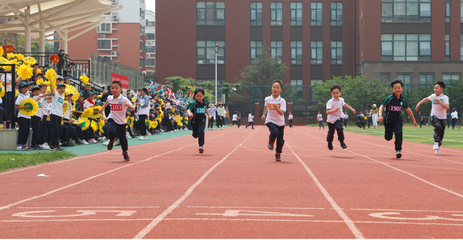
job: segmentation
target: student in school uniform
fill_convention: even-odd
[[[92,92],[89,93],[87,98],[85,102],[84,103],[84,110],[85,110],[89,108],[93,108],[95,105],[94,99],[97,95],[97,93],[92,91]],[[96,143],[95,134],[92,128],[90,126],[88,129],[84,131],[85,139],[87,142]],[[90,118],[89,119],[90,122],[95,121],[94,119]]]
[[[294,119],[292,112],[289,112],[288,119],[289,124],[289,128],[292,129],[294,128],[292,124],[293,122],[293,117]]]
[[[253,118],[254,120],[254,115],[252,115],[252,111],[249,111],[248,118],[248,125],[246,126],[246,130],[248,126],[252,126],[252,129],[254,129]]]
[[[323,127],[324,130],[323,119],[323,117],[320,111],[318,111],[317,118],[317,119],[319,123],[319,129],[321,129]]]
[[[40,88],[40,93],[42,108],[42,116],[41,127],[41,131],[39,135],[39,145],[42,149],[49,150],[50,148],[47,142],[48,142],[49,128],[49,124],[48,119],[50,110],[50,106],[47,100],[52,98],[48,92],[47,94],[47,85],[43,83],[42,83],[37,86]]]
[[[37,102],[39,110],[33,115],[35,116],[31,116],[31,125],[33,133],[32,135],[31,148],[34,150],[42,150],[43,148],[39,146],[39,142],[42,129],[41,125],[42,119],[42,115],[43,105],[42,100],[40,94],[40,87],[36,86],[35,86],[31,89],[32,93],[33,99]]]
[[[18,111],[17,120],[19,127],[17,142],[17,150],[27,150],[28,148],[26,144],[27,144],[27,140],[29,135],[29,129],[31,120],[31,116],[25,115]],[[28,107],[30,106],[20,106],[21,102],[25,99],[30,98],[27,94],[29,84],[25,83],[26,82],[21,82],[18,86],[18,91],[19,93],[15,103],[15,107],[17,110],[30,108]]]
[[[139,122],[138,126],[140,131],[140,135],[139,140],[147,140],[146,133],[146,125],[145,121],[148,117],[150,110],[150,100],[148,94],[147,96],[148,90],[144,88],[140,90],[140,95],[138,99],[139,100],[137,104],[138,106],[138,110],[137,115],[138,113]]]
[[[52,84],[50,84],[51,93],[52,97],[52,102],[50,118],[50,136],[51,140],[50,145],[50,150],[54,151],[55,150],[59,151],[63,150],[59,145],[59,139],[61,131],[61,125],[63,113],[64,94],[66,86],[61,83],[57,85],[56,90]]]
[[[206,115],[209,120],[211,120],[211,116],[207,109],[208,104],[204,99],[205,92],[204,88],[196,88],[194,94],[196,100],[189,104],[187,108],[187,112],[188,116],[191,121],[192,128],[193,132],[192,135],[194,138],[198,138],[199,153],[204,153],[205,135],[204,131],[205,129]]]

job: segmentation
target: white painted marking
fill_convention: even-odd
[[[229,209],[237,208],[246,209],[286,209],[303,210],[324,210],[324,208],[311,208],[293,207],[255,207],[233,206],[187,206],[187,208],[207,208],[214,209],[218,208]]]
[[[401,213],[395,212],[387,212],[383,213],[376,213],[368,214],[373,217],[389,219],[400,220],[408,220],[417,221],[436,220],[442,220],[459,221],[463,221],[463,219],[448,218],[436,216],[432,216],[428,215],[426,217],[422,218],[412,218],[393,216],[388,216],[391,215],[401,215]],[[463,216],[462,214],[452,214],[452,216]]]
[[[90,208],[94,209],[101,208],[111,209],[126,208],[138,208],[142,209],[147,208],[160,208],[160,206],[92,206],[84,207],[86,206],[82,206],[80,207],[17,207],[20,209],[79,209]]]
[[[99,212],[109,213],[110,212],[115,212],[119,214],[115,215],[121,217],[126,216],[130,216],[136,212],[136,211],[111,210],[81,210],[75,211],[79,213],[79,214],[57,215],[40,215],[43,213],[53,213],[57,211],[53,210],[47,210],[45,211],[38,211],[22,212],[13,214],[12,216],[19,217],[41,218],[56,218],[75,217],[79,217],[86,216],[95,215]],[[34,215],[37,214],[39,215]]]
[[[386,211],[403,212],[430,212],[447,213],[463,213],[463,211],[457,211],[439,210],[422,210],[404,209],[358,209],[354,208],[349,210],[356,211]]]
[[[347,215],[337,204],[320,182],[314,174],[308,167],[294,151],[288,143],[287,145],[288,147],[307,171],[317,186],[321,191],[325,198],[326,198],[333,208],[344,221],[354,235],[357,239],[364,239],[365,237],[355,225],[354,223]]]
[[[206,215],[230,217],[245,216],[268,216],[279,217],[283,216],[292,217],[313,217],[313,215],[301,214],[286,213],[274,212],[259,211],[239,210],[227,210],[223,213],[196,213],[196,215]]]
[[[213,166],[206,172],[202,175],[200,179],[195,183],[176,201],[147,226],[134,237],[134,239],[141,239],[145,236],[155,227],[169,214],[179,206],[185,199],[189,197],[196,187],[200,185],[209,174],[222,163],[232,154],[240,147],[244,144],[243,143],[257,131],[253,131],[242,143],[237,146],[228,154],[220,161]],[[258,126],[257,130],[260,128]]]

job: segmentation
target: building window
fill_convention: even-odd
[[[315,83],[321,83],[324,81],[321,79],[312,79],[311,81],[310,100],[313,101],[317,101],[319,100],[315,98],[315,94],[314,87]]]
[[[445,34],[445,60],[450,60],[450,34]]]
[[[140,35],[145,35],[145,27],[141,25],[140,26]]]
[[[281,26],[282,24],[282,10],[283,12],[282,6],[282,2],[271,2],[271,7],[270,9],[271,13],[271,17],[270,22],[271,26]]]
[[[461,0],[461,4],[460,7],[461,9],[460,8],[461,21],[463,24],[463,0]]]
[[[295,90],[297,90],[296,91],[295,95],[291,98],[291,101],[295,101],[301,99],[303,99],[303,80],[301,79],[291,79],[291,88]]]
[[[311,64],[322,64],[323,58],[323,42],[321,41],[311,41]]]
[[[271,57],[275,59],[279,59],[279,63],[283,62],[282,61],[282,54],[283,50],[282,45],[282,41],[270,41],[271,45],[270,49]]]
[[[292,2],[290,3],[291,11],[291,26],[302,26],[302,2]]]
[[[146,40],[155,40],[155,33],[148,33],[147,32],[146,37],[147,35]]]
[[[450,80],[458,80],[456,81],[460,82],[460,74],[443,74],[442,76],[443,80],[447,86],[448,86],[452,85],[450,84]]]
[[[155,27],[155,21],[149,21],[147,22],[146,23],[146,27]]]
[[[342,41],[331,41],[331,64],[335,65],[338,64],[343,64],[343,45]]]
[[[389,78],[389,74],[381,74],[381,80],[379,80],[383,83],[389,83],[390,82]]]
[[[112,33],[112,23],[104,23],[100,25],[97,28],[97,33]]]
[[[220,51],[217,55],[217,63],[220,64],[225,64],[225,41],[197,41],[197,64],[215,64],[215,44],[218,43],[219,45],[218,49]]]
[[[153,46],[150,46],[146,47],[146,53],[155,53],[155,47]]]
[[[262,54],[262,41],[251,41],[250,44],[250,49],[251,57],[250,55],[251,63],[252,64],[256,63],[255,62],[255,59]]]
[[[291,64],[302,64],[302,59],[303,59],[302,55],[303,53],[302,49],[303,43],[302,41],[291,41]]]
[[[250,12],[251,26],[262,26],[263,18],[262,11],[262,2],[251,2],[250,5]]]
[[[451,7],[450,0],[446,0],[445,5],[445,22],[448,23],[450,22],[451,12]]]
[[[381,34],[381,60],[386,61],[427,61],[431,60],[431,34]]]
[[[331,26],[342,26],[343,24],[342,19],[343,21],[343,3],[341,2],[332,2],[331,5]]]
[[[154,67],[155,65],[155,58],[149,58],[145,59],[145,66]]]
[[[197,25],[225,25],[225,2],[205,1],[198,1],[200,2],[196,2],[196,13]]]
[[[112,40],[106,39],[98,39],[98,50],[112,50]]]
[[[427,86],[429,82],[430,84],[432,83],[434,78],[433,79],[433,74],[420,74],[420,86]]]
[[[431,0],[381,0],[381,18],[382,22],[431,22]]]
[[[411,75],[409,74],[401,74],[397,75],[397,78],[402,80],[403,84],[404,84],[403,88],[404,88],[405,95],[408,95],[409,97],[411,86]]]
[[[146,52],[146,46],[144,42],[140,41],[140,52]]]
[[[311,25],[314,26],[322,26],[322,19],[323,3],[321,2],[311,2]]]
[[[140,59],[140,68],[142,68],[146,67],[145,64],[145,59],[141,58]]]

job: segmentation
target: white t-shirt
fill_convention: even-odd
[[[72,101],[68,103],[69,105],[69,107],[66,111],[66,113],[64,113],[64,117],[63,118],[70,120],[73,106],[72,105]]]
[[[139,98],[140,105],[138,109],[138,115],[149,115],[150,107],[150,101],[148,96],[144,95]],[[141,107],[146,104],[146,101],[148,105],[145,107]]]
[[[216,110],[218,109],[214,106],[210,108],[208,108],[208,111],[211,116],[211,118],[215,119],[216,115]]]
[[[434,94],[430,95],[428,98],[432,103],[431,116],[433,116],[433,115],[440,119],[446,119],[446,111],[448,111],[434,100],[437,98],[442,102],[447,105],[449,104],[449,100],[448,96],[447,96],[442,93],[441,95],[437,96]]]
[[[273,95],[272,95],[265,98],[265,107],[268,107],[267,115],[265,124],[269,123],[270,122],[275,124],[278,126],[284,126],[285,124],[284,115],[280,115],[277,110],[274,106],[275,104],[279,105],[279,109],[283,111],[284,112],[286,112],[286,101],[280,96],[276,97],[278,98],[273,98]]]
[[[47,99],[46,101],[46,98],[42,98],[42,116],[47,115],[49,115],[50,108],[50,104],[49,106]],[[40,93],[42,94],[38,95],[42,97],[44,94]]]
[[[458,118],[458,113],[459,112],[455,111],[451,113],[451,118],[459,119]]]
[[[323,121],[323,117],[322,114],[317,114],[317,120],[319,121]]]
[[[339,100],[332,98],[328,101],[326,106],[326,110],[337,109],[335,108],[341,107],[341,109],[337,111],[330,114],[327,114],[327,122],[333,123],[337,121],[339,118],[343,118],[344,114],[343,113],[343,107],[345,103],[343,98],[341,97],[340,96]]]
[[[19,106],[23,100],[28,98],[28,96],[24,94],[20,93],[19,94],[16,100],[15,105]],[[31,119],[31,116],[21,114],[21,111],[18,111],[18,118],[20,117],[28,119]]]
[[[55,92],[55,94],[52,98],[51,114],[56,115],[54,116],[62,117],[63,115],[63,107],[64,99],[63,95],[62,95],[57,92]]]
[[[235,114],[231,117],[233,117],[232,120],[233,121],[237,121],[237,114]]]
[[[288,117],[288,120],[293,120],[293,115],[291,113]]]
[[[84,110],[89,108],[93,108],[94,107],[94,103],[90,103],[88,100],[84,102]]]
[[[7,83],[11,83],[12,80],[11,73],[5,73],[4,75],[3,73],[1,79],[3,83],[6,87],[6,92],[12,92],[12,84],[7,85]],[[6,82],[5,79],[5,74],[6,76]]]
[[[34,96],[33,99],[34,100],[37,102],[39,110],[38,109],[37,113],[34,114],[34,116],[38,117],[42,117],[43,113],[43,108],[42,99],[38,100],[37,100],[40,96],[40,95],[38,96]]]
[[[114,95],[110,95],[109,97],[108,95],[107,101],[110,105],[111,106],[111,110],[109,115],[108,118],[113,119],[117,124],[122,125],[127,123],[126,120],[126,114],[127,108],[126,104],[128,103],[132,103],[125,97],[121,95],[120,94],[118,98],[114,99]]]
[[[253,122],[253,120],[254,116],[250,113],[248,115],[248,122]]]

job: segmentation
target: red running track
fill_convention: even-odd
[[[463,150],[443,147],[441,156],[435,156],[431,145],[404,142],[403,157],[396,160],[393,144],[380,137],[345,132],[348,149],[342,150],[336,141],[334,151],[328,151],[325,139],[326,131],[308,127],[286,128],[282,162],[274,162],[274,152],[267,149],[268,130],[264,125],[252,130],[231,128],[206,132],[205,154],[198,154],[196,140],[188,136],[128,147],[132,162],[123,162],[120,149],[42,165],[0,173],[0,238],[463,238]],[[50,177],[37,177],[42,172]]]

